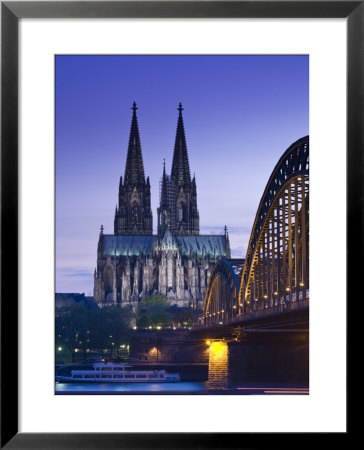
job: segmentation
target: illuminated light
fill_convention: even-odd
[[[223,310],[220,312],[224,313],[224,310]]]
[[[206,345],[210,345],[211,343],[211,341],[209,340],[207,340],[205,341]]]
[[[302,287],[305,285],[303,284],[305,283],[301,282],[298,284]]]
[[[278,292],[276,291],[275,290],[274,295],[278,295]]]
[[[216,362],[216,360],[224,361],[227,357],[227,349],[228,351],[227,343],[222,341],[216,341],[211,344],[210,349],[210,358]]]
[[[290,288],[288,287],[287,286],[286,291],[290,291]]]
[[[77,347],[75,350],[75,353],[79,352],[78,351]]]
[[[269,297],[266,295],[264,295],[264,298],[267,299]]]
[[[62,347],[58,347],[58,351],[62,351]]]
[[[255,300],[257,303],[258,299],[258,298],[256,298]]]
[[[161,328],[161,326],[157,326],[156,329],[160,330]]]
[[[233,309],[236,309],[238,307],[235,305],[234,304]]]
[[[138,328],[135,326],[132,328],[135,330]]]
[[[147,327],[150,329],[152,329],[152,326]]]

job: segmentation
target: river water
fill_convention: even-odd
[[[246,383],[224,388],[220,386],[215,388],[208,381],[202,382],[193,382],[184,381],[175,383],[56,383],[55,388],[55,393],[59,395],[106,395],[145,394],[194,395],[224,394],[231,395],[307,395],[309,392],[306,386],[294,384],[270,383]]]

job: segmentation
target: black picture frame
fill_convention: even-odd
[[[363,129],[364,109],[364,1],[259,1],[238,1],[67,1],[1,1],[1,223],[1,448],[18,449],[104,449],[170,448],[174,449],[191,448],[271,448],[275,441],[280,447],[286,447],[298,439],[297,433],[290,433],[130,433],[18,433],[18,354],[14,351],[18,342],[18,272],[14,268],[18,267],[18,38],[18,21],[22,18],[223,18],[347,18],[347,174],[347,300],[354,295],[356,282],[362,278],[363,262],[352,262],[355,253],[355,260],[363,254],[363,184],[362,180],[364,137]],[[301,445],[311,442],[317,445],[328,441],[325,435],[306,433],[299,437]],[[348,431],[335,436],[336,443],[349,437]]]

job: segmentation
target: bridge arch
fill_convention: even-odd
[[[211,273],[207,288],[203,310],[203,316],[204,324],[216,324],[223,323],[230,320],[235,317],[238,311],[238,307],[237,302],[239,290],[239,282],[232,266],[229,261],[223,258],[216,263]]]
[[[285,305],[308,298],[309,286],[308,282],[309,278],[308,269],[309,245],[309,138],[306,136],[293,143],[284,153],[275,167],[269,179],[259,205],[252,230],[243,268],[238,298],[239,314]]]
[[[281,310],[287,307],[292,308],[296,302],[307,302],[309,293],[309,138],[307,135],[293,143],[284,153],[276,165],[269,179],[261,199],[255,218],[243,267],[239,281],[230,263],[225,259],[218,261],[212,271],[206,292],[203,310],[203,320],[205,325],[231,322],[243,315],[272,308]]]

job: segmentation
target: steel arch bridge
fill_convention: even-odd
[[[273,170],[265,189],[256,214],[242,271],[239,281],[228,260],[221,259],[212,270],[205,297],[202,320],[205,325],[219,324],[233,322],[237,319],[243,319],[245,315],[273,308],[278,311],[308,302],[309,292],[309,137],[307,136],[293,143],[284,153]]]
[[[236,299],[238,298],[239,292],[239,282],[231,264],[225,259],[220,259],[214,267],[209,280],[203,310],[204,324],[222,323],[227,321],[236,315],[237,309]]]

